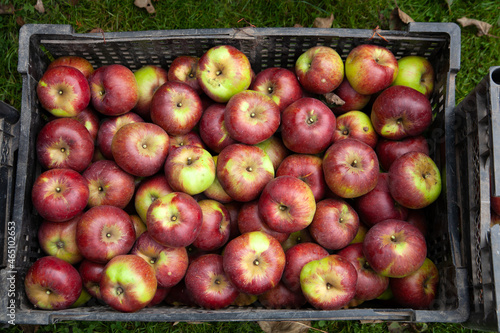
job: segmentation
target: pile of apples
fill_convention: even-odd
[[[83,304],[92,297],[119,311],[130,312],[161,303],[219,309],[232,305],[243,306],[258,301],[267,308],[300,308],[309,306],[329,310],[351,307],[376,299],[416,309],[428,309],[435,296],[439,271],[427,256],[425,208],[437,199],[441,191],[440,172],[431,158],[424,133],[433,120],[430,99],[435,79],[431,63],[421,56],[408,56],[397,60],[389,49],[367,43],[353,48],[344,62],[334,49],[324,46],[312,47],[297,58],[295,68],[267,68],[255,74],[246,55],[233,46],[219,44],[198,57],[178,56],[167,70],[151,64],[134,71],[118,63],[95,68],[85,59],[71,55],[53,60],[37,85],[39,104],[52,115],[37,136],[36,153],[43,170],[32,187],[32,204],[43,220],[38,229],[38,241],[46,255],[32,264],[25,278],[25,294],[37,309],[62,309]]]

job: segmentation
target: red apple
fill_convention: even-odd
[[[79,121],[69,118],[59,118],[51,121],[44,125],[37,136],[36,147],[37,159],[44,169],[63,168],[67,168],[72,169],[78,172],[82,172],[91,162],[94,151],[94,142],[88,130]]]
[[[364,95],[357,92],[353,89],[346,77],[345,76],[343,82],[332,92],[335,94],[345,103],[341,105],[335,105],[329,106],[335,114],[338,115],[354,110],[361,110],[369,103],[371,95]]]
[[[199,60],[196,75],[199,85],[206,95],[216,102],[221,103],[225,103],[236,93],[246,90],[250,86],[252,78],[252,72],[251,65],[246,55],[235,47],[228,45],[219,45],[211,48],[201,56]]]
[[[398,63],[393,53],[385,47],[372,44],[361,44],[350,51],[345,61],[345,75],[354,90],[361,94],[368,95],[374,94],[390,86],[398,75]]]
[[[335,142],[348,138],[356,139],[365,143],[374,149],[378,140],[378,136],[373,127],[369,116],[366,114],[360,111],[353,110],[340,115],[337,119],[336,129],[333,135],[333,142]]]
[[[160,127],[151,123],[139,122],[125,125],[118,130],[113,138],[111,148],[114,160],[123,170],[135,176],[142,177],[147,177],[156,174],[163,166],[167,156],[169,148],[169,138],[167,133]]]
[[[213,183],[202,193],[209,199],[212,199],[218,201],[222,203],[228,203],[234,200],[225,192],[216,175]],[[213,156],[215,167],[217,167],[217,162],[218,156]]]
[[[261,231],[255,231],[240,235],[232,240],[226,245],[223,257],[223,267],[229,279],[236,287],[241,292],[254,295],[262,294],[276,286],[280,281],[285,265],[285,254],[279,242],[274,238]]]
[[[379,166],[378,159],[374,150],[366,144],[356,139],[345,139],[332,144],[326,151],[323,158],[323,169],[326,183],[330,190],[336,195],[343,198],[353,198],[361,196],[369,192],[374,189],[377,183],[379,174]]]
[[[78,248],[82,254],[86,259],[100,263],[105,263],[115,256],[128,253],[132,247],[136,239],[135,230],[129,215],[120,208],[113,206],[97,206],[90,209],[84,213],[78,223],[76,233],[76,240]]]
[[[134,194],[135,190],[135,184],[134,177],[130,174],[122,170],[114,161],[106,160],[93,162],[82,174],[88,182],[89,194],[88,206],[91,207],[102,205],[109,205],[116,206],[123,209],[128,205]]]
[[[199,123],[199,131],[202,141],[212,150],[217,153],[227,146],[237,142],[229,134],[225,126],[224,115],[226,105],[221,103],[214,103],[207,108],[203,113]]]
[[[421,93],[415,89],[404,86],[392,86],[383,91],[375,100],[372,107],[371,118],[373,127],[378,134],[383,137],[392,140],[399,140],[411,136],[416,136],[421,134],[428,128],[432,121],[432,108],[428,99]]]
[[[428,98],[430,98],[434,88],[434,82],[435,78],[433,66],[427,59],[421,56],[413,55],[403,57],[398,60],[399,73],[392,85],[402,85],[410,87],[419,91]]]
[[[433,262],[427,257],[421,267],[415,272],[403,278],[390,278],[390,286],[395,300],[400,306],[407,307],[414,309],[429,309],[435,298],[437,292],[439,281],[439,273],[437,268]]]
[[[241,234],[254,231],[261,231],[275,238],[279,243],[283,242],[288,239],[289,233],[283,233],[272,230],[263,220],[259,213],[258,204],[258,200],[254,200],[252,201],[243,203],[243,204],[239,210],[237,217],[237,224],[240,235]]]
[[[47,70],[55,67],[62,66],[66,66],[73,67],[79,70],[84,75],[87,80],[94,71],[93,65],[89,61],[82,57],[78,56],[61,56],[52,61],[47,68]]]
[[[139,96],[138,89],[138,85],[133,72],[128,68],[120,64],[112,64],[97,68],[88,80],[90,87],[92,104],[96,110],[102,114],[109,116],[115,116],[124,114],[132,110],[137,104]]]
[[[327,186],[324,179],[322,163],[322,158],[316,155],[300,154],[292,154],[283,159],[276,172],[276,177],[287,175],[296,177],[306,183],[312,190],[315,200],[318,201],[324,198]]]
[[[389,189],[392,196],[398,203],[405,207],[413,209],[419,209],[428,206],[438,198],[441,192],[441,177],[440,172],[432,158],[425,154],[420,152],[410,152],[403,155],[394,161],[391,166],[388,173],[388,179]]]
[[[58,66],[45,71],[37,86],[37,96],[42,107],[56,117],[71,117],[75,116],[88,106],[91,98],[91,92],[86,77],[77,68],[66,66]]]
[[[370,266],[378,273],[384,276],[391,277],[404,277],[416,271],[423,263],[427,254],[426,240],[420,231],[414,226],[405,221],[390,219],[378,223],[369,229],[363,242],[363,253]]]
[[[160,126],[170,135],[181,135],[190,132],[198,122],[201,117],[203,110],[200,97],[192,87],[185,83],[174,81],[165,83],[157,89],[151,101],[150,114],[152,122]]]
[[[82,213],[87,204],[89,196],[89,190],[86,179],[79,173],[71,169],[51,169],[40,174],[35,181],[32,190],[32,200],[33,206],[44,219],[55,222],[61,222],[69,220]]]
[[[259,143],[271,137],[278,129],[280,122],[280,110],[277,104],[269,97],[263,93],[250,90],[246,90],[236,94],[228,101],[226,105],[223,119],[225,127],[231,138],[239,142],[251,145]]]
[[[424,209],[409,209],[408,212],[407,216],[405,220],[409,223],[415,226],[421,231],[425,238],[427,235],[427,220]]]
[[[134,226],[134,228],[136,235],[136,239],[140,237],[147,229],[147,227],[144,221],[137,215],[129,215]]]
[[[357,278],[357,272],[354,266],[346,258],[333,254],[320,259],[311,261],[304,265],[300,274],[300,282],[303,293],[309,303],[317,309],[326,310],[335,310],[340,309],[348,304],[355,297]]]
[[[136,113],[144,119],[150,120],[150,108],[152,99],[157,89],[165,83],[168,78],[168,74],[166,70],[158,66],[150,65],[145,65],[134,72],[134,74],[138,88],[138,100],[136,105],[133,110]]]
[[[79,215],[66,222],[52,222],[45,220],[43,220],[38,229],[38,241],[42,250],[48,255],[50,255],[62,259],[71,264],[75,264],[83,260],[83,258],[76,244],[76,227],[81,215]]]
[[[280,281],[277,286],[268,291],[262,294],[258,295],[258,300],[265,308],[270,309],[300,309],[307,302],[302,292],[294,292],[287,288],[284,283]]]
[[[308,97],[304,97],[291,104],[283,111],[282,115],[281,134],[284,145],[293,152],[308,154],[315,154],[323,152],[332,142],[336,124],[336,120],[332,111],[318,99]]]
[[[276,171],[284,158],[290,154],[290,151],[286,147],[283,142],[280,136],[274,135],[268,139],[255,145],[260,148],[268,155],[272,162],[275,171]]]
[[[304,89],[312,93],[319,94],[324,94],[332,91],[340,85],[344,77],[344,64],[342,59],[338,53],[332,48],[325,46],[315,46],[310,48],[298,57],[295,66],[295,72],[300,83]]]
[[[73,118],[77,120],[83,125],[84,125],[90,134],[94,143],[96,142],[100,123],[98,114],[89,106],[73,117]]]
[[[179,247],[185,247],[191,244],[197,237],[200,231],[203,217],[201,207],[192,196],[182,192],[173,192],[155,200],[150,206],[147,213],[147,228],[151,237],[164,246]]]
[[[229,240],[231,240],[240,235],[240,230],[239,232],[237,218],[239,211],[242,206],[242,203],[234,201],[228,203],[224,203],[224,205],[228,211],[230,218],[230,235]]]
[[[168,81],[179,81],[187,84],[195,90],[197,94],[201,95],[203,91],[200,86],[196,77],[196,73],[198,65],[199,57],[191,56],[177,56],[172,62],[169,67],[168,74]]]
[[[341,199],[335,199],[327,198],[317,203],[316,211],[313,220],[309,227],[309,231],[311,235],[316,242],[325,248],[331,250],[339,250],[347,246],[353,240],[357,233],[360,224],[358,215],[354,209],[345,201]]]
[[[154,269],[158,287],[169,288],[177,284],[183,279],[188,267],[188,255],[185,247],[167,247],[160,244],[153,239],[147,231],[138,238],[130,252],[130,253],[138,256],[142,258],[151,265]]]
[[[139,215],[143,222],[146,222],[147,218],[147,213],[150,205],[157,199],[165,196],[173,191],[163,173],[160,173],[143,180],[139,185],[136,191],[135,196],[135,208],[138,215]]]
[[[100,286],[100,282],[105,265],[106,264],[98,263],[85,259],[80,263],[78,271],[79,270],[83,285],[90,295],[95,298],[99,300],[101,299]]]
[[[232,304],[238,295],[238,291],[231,282],[224,271],[223,264],[223,256],[215,254],[206,254],[192,261],[186,273],[185,280],[186,288],[195,302],[201,307],[209,309],[222,309]]]
[[[32,264],[28,270],[24,279],[24,285],[27,298],[36,308],[46,310],[60,310],[69,308],[79,298],[82,288],[82,280],[77,270],[69,263],[61,259],[51,256],[46,256],[40,258]]]
[[[289,105],[302,97],[302,88],[296,77],[295,73],[288,69],[277,67],[273,67],[262,70],[255,76],[249,89],[263,93],[269,96],[278,106],[281,112]]]
[[[152,300],[148,303],[147,307],[153,307],[163,302],[166,298],[170,291],[170,288],[163,288],[158,286],[156,290],[156,292]]]
[[[225,245],[229,239],[230,231],[229,225],[230,223],[230,218],[229,213],[222,203],[209,199],[197,201],[202,211],[202,223],[199,234],[192,244],[194,246],[204,251],[213,251],[218,249]]]
[[[206,149],[205,143],[203,141],[198,133],[199,132],[191,131],[185,134],[173,136],[169,136],[170,140],[170,150],[184,146],[198,146],[198,147]]]
[[[286,251],[293,246],[299,244],[308,242],[312,242],[314,241],[309,232],[307,228],[289,234],[289,236],[285,241],[281,242],[282,248],[283,246],[284,251]]]
[[[357,270],[357,276],[356,293],[354,297],[356,300],[365,301],[375,299],[382,295],[389,286],[389,278],[376,273],[367,262],[363,252],[363,243],[355,243],[357,244],[352,244],[340,250],[337,254],[344,257],[350,261]]]
[[[114,309],[123,312],[135,312],[147,306],[153,298],[157,289],[157,282],[154,269],[145,260],[138,256],[134,255],[119,255],[108,262],[105,266],[100,284],[101,295],[104,302]]]
[[[392,163],[399,157],[410,151],[417,151],[429,155],[429,146],[424,136],[421,135],[413,137],[409,137],[399,140],[390,140],[382,138],[377,144],[375,149],[379,159],[380,165],[384,170],[388,171]]]
[[[295,177],[286,175],[272,179],[265,187],[260,196],[258,204],[259,212],[266,224],[273,230],[283,233],[290,233],[298,231],[308,227],[313,220],[316,208],[316,202],[311,188],[303,181]]]
[[[329,252],[324,248],[318,244],[311,242],[305,242],[294,245],[285,251],[286,263],[282,278],[282,281],[287,288],[296,293],[301,293],[300,276],[301,271],[304,265],[309,262],[314,260],[318,260],[328,256]]]
[[[227,194],[235,200],[245,202],[257,199],[263,189],[270,180],[274,178],[274,168],[270,159],[264,151],[257,146],[253,146],[241,144],[232,144],[223,149],[218,156],[216,173],[220,183]]]

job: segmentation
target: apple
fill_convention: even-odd
[[[426,207],[436,200],[440,195],[442,186],[440,172],[432,158],[425,154],[420,152],[410,152],[403,155],[394,161],[391,166],[388,173],[388,181],[390,193],[396,202],[405,207],[412,209],[418,209]]]
[[[78,298],[70,307],[71,308],[75,308],[84,306],[92,297],[87,291],[85,288],[82,288],[82,290]]]
[[[363,243],[357,243],[349,245],[337,252],[337,254],[344,257],[350,261],[357,270],[357,276],[356,293],[354,297],[357,300],[366,301],[375,299],[382,295],[389,286],[389,278],[376,273],[367,262],[363,252]]]
[[[229,145],[238,142],[229,135],[225,125],[224,115],[226,104],[218,103],[214,103],[207,108],[203,113],[199,122],[199,133],[202,140],[207,146],[207,147],[218,154],[224,148]]]
[[[218,249],[225,245],[229,239],[230,231],[229,225],[230,223],[230,218],[229,213],[223,204],[217,201],[209,199],[197,201],[202,211],[202,222],[199,234],[192,244],[194,246],[203,251],[213,251]]]
[[[157,281],[158,287],[169,288],[177,284],[183,279],[188,267],[188,255],[185,247],[170,247],[164,246],[155,241],[147,231],[138,238],[130,252],[130,253],[138,256],[142,258],[154,268],[155,274]]]
[[[325,94],[330,92],[337,88],[341,83],[344,77],[344,64],[342,59],[338,53],[332,48],[325,46],[315,46],[310,48],[300,55],[296,61],[295,66],[295,72],[298,80],[304,89],[312,93],[319,94]]]
[[[223,256],[216,254],[206,254],[192,261],[186,273],[185,280],[186,288],[195,302],[201,307],[209,309],[221,309],[227,307],[233,303],[239,294],[239,292],[229,279],[224,271],[223,264]]]
[[[147,229],[147,227],[145,223],[139,216],[134,214],[135,215],[129,215],[133,224],[136,236],[136,241]]]
[[[432,121],[432,108],[428,99],[421,93],[415,89],[404,86],[393,86],[384,90],[375,100],[372,107],[371,118],[373,127],[378,134],[386,139],[395,140],[399,140],[411,136],[417,136],[421,134],[428,128]]]
[[[221,151],[218,157],[216,173],[219,181],[226,193],[235,200],[243,202],[247,202],[258,198],[263,189],[270,180],[274,178],[274,168],[270,159],[264,151],[258,147],[254,146],[236,143],[228,146]]]
[[[300,275],[300,282],[302,291],[306,299],[314,308],[324,310],[335,310],[340,309],[348,304],[354,297],[356,292],[357,272],[355,268],[348,259],[335,254],[331,254],[321,259],[311,261],[305,264],[302,269]]]
[[[433,262],[427,257],[421,267],[415,272],[402,278],[390,278],[390,286],[393,294],[393,298],[400,306],[407,307],[414,309],[429,309],[435,298],[437,292],[439,281],[439,273],[437,268]]]
[[[50,62],[49,67],[48,65],[47,70],[56,67],[62,66],[66,66],[73,67],[79,70],[84,75],[87,80],[94,71],[93,65],[86,59],[82,57],[78,56],[61,56]]]
[[[251,305],[257,301],[258,299],[258,295],[252,295],[240,292],[236,298],[231,305],[242,307]]]
[[[36,150],[37,158],[42,167],[46,169],[61,168],[67,168],[72,169],[78,172],[82,172],[91,162],[94,152],[94,142],[89,132],[81,123],[74,119],[68,118],[59,118],[51,121],[44,125],[37,136],[36,145]]]
[[[200,97],[192,87],[185,83],[175,81],[171,81],[165,83],[157,89],[152,98],[150,109],[150,115],[152,122],[160,126],[170,135],[181,135],[190,132],[198,122],[201,117],[203,110]]]
[[[162,169],[169,150],[169,136],[162,128],[155,124],[142,122],[128,124],[123,126],[117,131],[112,140],[111,149],[115,162],[125,171],[135,176],[142,177],[152,176]]]
[[[351,244],[361,243],[363,242],[366,235],[367,230],[368,232],[368,228],[361,220],[359,226],[358,231],[355,237],[350,243]],[[358,215],[359,217],[359,214]]]
[[[374,189],[377,183],[379,175],[379,165],[377,156],[374,150],[366,144],[358,140],[349,138],[337,142],[333,144],[328,148],[323,157],[323,170],[325,177],[325,181],[329,189],[336,195],[342,198],[353,198],[361,196],[369,192]]]
[[[168,79],[168,72],[164,69],[158,66],[150,65],[145,65],[135,71],[134,74],[138,88],[138,98],[137,103],[133,110],[136,113],[144,119],[150,120],[150,110],[152,98],[159,87],[163,85]]]
[[[212,199],[218,201],[222,203],[228,203],[234,200],[225,192],[216,175],[213,183],[202,193],[209,199]],[[215,162],[215,167],[217,167],[217,162],[218,156],[213,156],[214,164]]]
[[[106,206],[96,206],[91,208],[83,214],[77,225],[76,234],[76,242],[79,250],[86,259],[100,263],[105,263],[117,255],[129,253],[136,239],[135,230],[129,215],[124,210],[117,207],[104,205]]]
[[[37,85],[36,91],[39,102],[43,108],[56,117],[71,117],[75,116],[88,106],[91,98],[91,92],[86,77],[77,68],[66,66],[57,66],[46,70]]]
[[[314,240],[325,248],[331,250],[339,250],[347,246],[355,238],[360,224],[358,215],[354,209],[344,200],[327,198],[317,203],[316,210],[313,220],[309,227],[309,231]]]
[[[377,223],[387,219],[393,219],[406,220],[408,213],[408,209],[397,203],[393,198],[390,193],[388,182],[388,173],[380,173],[377,184],[373,190],[362,196],[355,198],[354,204],[357,212],[360,218],[366,225],[371,227]]]
[[[140,122],[145,121],[139,115],[133,112],[128,112],[123,115],[105,118],[101,123],[97,134],[96,143],[100,151],[105,158],[109,160],[113,159],[112,149],[111,148],[113,138],[117,131],[126,124]]]
[[[373,127],[369,116],[363,112],[355,110],[344,113],[337,118],[336,129],[333,135],[333,142],[335,142],[348,138],[356,139],[365,143],[374,149],[375,149],[378,140],[378,136]]]
[[[363,242],[363,252],[367,261],[374,271],[384,276],[391,277],[404,277],[416,271],[423,263],[427,254],[426,240],[418,228],[402,220],[389,219],[378,223],[370,228],[367,233]]]
[[[80,122],[89,132],[94,143],[96,142],[100,123],[99,117],[96,111],[95,111],[89,106],[85,108],[79,113],[72,118]]]
[[[317,154],[325,151],[332,142],[334,132],[336,125],[336,118],[332,111],[318,99],[309,97],[304,97],[292,103],[283,111],[281,119],[281,134],[284,145],[290,150],[296,153],[313,154]]]
[[[401,57],[398,61],[399,72],[395,80],[392,85],[401,85],[410,87],[417,90],[423,94],[428,98],[430,98],[434,88],[434,82],[435,78],[434,73],[434,69],[431,63],[425,57],[414,55]]]
[[[384,170],[388,171],[392,163],[399,157],[410,151],[418,151],[423,153],[429,156],[429,146],[426,139],[422,134],[417,136],[409,137],[399,140],[391,140],[383,138],[379,140],[375,149],[378,157],[380,165]]]
[[[286,175],[277,177],[269,181],[263,190],[259,198],[258,205],[258,210],[264,221],[271,229],[283,233],[292,233],[303,229],[309,226],[313,220],[316,209],[316,202],[311,188],[303,181],[293,176]]]
[[[294,245],[285,251],[286,263],[282,277],[282,281],[287,288],[293,292],[297,293],[301,293],[300,274],[303,267],[308,262],[321,259],[329,255],[328,251],[320,245],[312,242],[305,242]]]
[[[281,242],[282,248],[283,246],[284,251],[286,251],[293,246],[299,244],[309,242],[314,242],[314,241],[309,232],[307,228],[300,230],[289,234],[289,236],[285,241]]]
[[[367,95],[371,95],[383,90],[391,85],[398,75],[398,63],[393,53],[385,47],[372,44],[362,44],[351,49],[345,61],[345,75],[354,90],[361,94]]]
[[[82,280],[77,270],[69,263],[59,258],[52,256],[46,256],[38,259],[32,264],[28,270],[24,279],[24,284],[26,295],[35,308],[47,310],[56,310],[67,309],[77,300],[81,293],[82,287]]]
[[[496,196],[490,195],[490,206],[493,211],[497,214],[500,214],[500,196]]]
[[[294,292],[287,288],[281,280],[277,286],[268,291],[267,291],[262,294],[258,295],[258,300],[265,308],[270,309],[298,309],[302,307],[307,302],[302,292]]]
[[[219,45],[211,48],[202,55],[199,60],[196,72],[196,77],[201,88],[207,96],[216,102],[221,103],[225,103],[236,93],[246,90],[250,86],[252,78],[252,71],[250,62],[245,54],[233,46],[227,45]]]
[[[225,208],[227,209],[230,217],[230,236],[228,241],[233,239],[241,234],[238,227],[238,223],[237,218],[239,211],[243,205],[244,204],[236,201],[232,201],[228,203],[224,203]]]
[[[342,82],[333,92],[336,95],[343,101],[343,105],[329,105],[334,114],[339,115],[354,110],[362,110],[370,101],[371,95],[365,95],[361,94],[354,90],[349,82],[345,76]]]
[[[270,67],[272,68],[267,68],[258,73],[253,80],[249,89],[263,93],[270,97],[278,106],[281,112],[289,105],[302,97],[302,88],[294,72],[288,69],[279,67]]]
[[[100,281],[104,270],[105,264],[101,263],[98,263],[85,259],[80,263],[78,270],[81,277],[84,288],[88,291],[91,296],[101,301],[100,285]]]
[[[89,190],[86,179],[79,173],[71,169],[62,169],[56,168],[44,172],[37,177],[32,188],[32,200],[33,206],[43,219],[55,222],[63,222],[71,219],[82,213],[86,206],[89,196]]]
[[[165,246],[176,247],[185,247],[194,242],[200,232],[203,217],[203,213],[200,206],[192,196],[182,192],[173,192],[155,200],[150,206],[147,212],[147,228],[151,237],[159,243]]]
[[[253,295],[261,294],[275,287],[280,281],[285,265],[285,254],[280,244],[276,239],[261,231],[256,231],[243,234],[235,238],[228,243],[225,248],[223,258],[223,268],[229,279],[237,289],[241,292]]]
[[[250,145],[256,144],[268,139],[278,130],[280,123],[280,110],[277,104],[269,97],[265,94],[260,92],[249,90],[245,90],[232,96],[226,105],[224,113],[224,125],[231,138],[239,142]]]
[[[146,222],[147,218],[147,213],[150,205],[157,199],[167,195],[173,191],[163,173],[159,173],[141,181],[135,193],[134,203],[135,209],[137,213],[143,222]]]
[[[237,224],[240,235],[241,234],[254,231],[261,231],[275,238],[279,242],[281,243],[287,240],[289,236],[289,233],[284,233],[272,230],[263,220],[259,212],[258,203],[258,199],[251,201],[243,203],[237,215]]]
[[[139,256],[129,254],[127,255],[120,255],[110,260],[105,266],[100,284],[102,300],[112,308],[122,312],[135,312],[147,306],[153,298],[157,289],[157,281],[155,276],[155,272],[152,266]]]
[[[186,288],[184,279],[172,288],[171,288],[165,299],[165,303],[176,306],[192,306],[190,307],[198,306],[193,300],[190,294]]]
[[[172,62],[169,67],[168,72],[168,81],[179,81],[187,84],[195,90],[197,94],[201,95],[203,92],[200,86],[196,77],[196,73],[198,65],[199,57],[191,56],[177,56]]]
[[[170,150],[184,146],[198,146],[198,147],[206,149],[206,145],[205,144],[198,133],[199,132],[197,132],[193,130],[185,134],[173,136],[169,136],[170,140],[169,139],[170,145]]]
[[[285,175],[294,176],[303,181],[310,187],[313,193],[315,200],[319,201],[324,198],[327,186],[324,177],[321,157],[315,155],[301,154],[292,154],[284,158],[276,171],[276,177]]]
[[[148,303],[147,307],[153,307],[163,302],[166,298],[170,291],[170,288],[164,288],[157,286],[157,289],[155,294],[152,300]]]
[[[168,183],[174,191],[181,191],[191,195],[195,195],[201,193],[210,187],[214,181],[216,176],[216,170],[215,163],[211,154],[205,149],[195,146],[182,146],[170,152],[167,157],[164,166],[164,170]]]
[[[42,250],[48,255],[59,258],[73,265],[83,260],[83,258],[76,244],[76,227],[81,215],[78,215],[70,220],[63,222],[54,222],[43,220],[38,229],[38,241]]]
[[[290,154],[290,151],[286,147],[283,142],[280,136],[274,135],[268,139],[255,145],[260,148],[268,155],[272,162],[275,171],[277,170],[284,158]]]
[[[88,79],[91,95],[91,102],[96,111],[104,115],[111,116],[116,116],[124,114],[132,110],[137,104],[139,96],[138,85],[133,72],[128,68],[120,64],[112,64],[99,67],[94,72]]]
[[[91,207],[102,205],[109,205],[116,206],[123,209],[128,205],[134,194],[135,190],[135,181],[132,175],[122,170],[114,161],[106,160],[93,162],[82,174],[88,182],[89,194],[88,206]]]

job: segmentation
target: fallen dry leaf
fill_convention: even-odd
[[[409,15],[404,12],[398,7],[397,9],[398,15],[398,16],[403,23],[406,24],[410,23],[411,22],[415,22]]]
[[[11,4],[8,4],[4,5],[0,5],[0,14],[14,14],[14,12],[15,10],[13,5]]]
[[[314,19],[313,26],[315,28],[331,28],[334,20],[334,16],[333,13],[329,16],[331,17],[324,18],[318,17]]]
[[[34,7],[38,12],[42,14],[45,13],[44,5],[43,4],[42,0],[37,0],[36,5]]]
[[[489,30],[491,29],[492,25],[486,22],[480,21],[475,19],[471,19],[466,17],[462,17],[462,18],[456,20],[464,27],[466,27],[472,25],[476,27],[477,29],[477,36],[484,36],[482,35],[493,37],[500,38],[497,36],[489,34]]]
[[[296,28],[302,28],[304,27],[300,24],[296,23],[296,25],[295,23],[293,27]]]
[[[339,97],[339,96],[332,92],[329,93],[325,94],[324,93],[325,100],[329,106],[330,105],[341,106],[345,104],[345,101]]]
[[[155,9],[150,0],[135,0],[134,3],[134,5],[140,8],[146,8],[147,12],[151,14],[155,13]]]
[[[16,21],[17,25],[21,27],[22,26],[26,23],[25,22],[23,18],[19,16],[17,18],[16,16]]]
[[[99,28],[95,28],[93,29],[88,33],[102,33],[104,32],[103,29]]]
[[[401,30],[403,26],[403,24],[407,24],[411,22],[415,22],[409,15],[404,12],[398,7],[396,6],[392,11],[390,15],[389,22],[389,26],[391,30]]]
[[[312,327],[310,322],[306,321],[301,322],[299,321],[259,321],[258,323],[261,329],[266,333],[307,333],[311,329],[319,332],[326,333],[326,332]]]

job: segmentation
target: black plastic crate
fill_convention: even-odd
[[[488,74],[481,81],[456,108],[456,141],[459,190],[458,198],[461,209],[460,219],[463,238],[463,251],[466,260],[464,263],[469,272],[470,300],[471,314],[466,325],[472,328],[486,329],[500,331],[499,291],[496,287],[500,281],[500,229],[498,225],[490,228],[491,217],[490,212],[490,195],[500,196],[500,117],[500,67],[491,67]]]
[[[20,32],[18,69],[23,78],[23,87],[16,183],[12,220],[15,226],[17,250],[15,267],[0,270],[0,295],[7,295],[9,286],[7,279],[11,274],[15,274],[15,297],[0,297],[0,321],[11,320],[4,309],[12,302],[15,306],[15,323],[46,324],[64,320],[153,321],[228,321],[283,320],[368,320],[426,322],[464,322],[469,316],[467,275],[460,249],[460,235],[458,223],[457,187],[454,139],[455,77],[460,65],[460,28],[454,23],[411,23],[406,31],[380,31],[385,40],[373,34],[373,30],[296,28],[258,28],[185,30],[76,34],[69,25],[24,25]],[[30,265],[41,256],[36,236],[37,226],[40,220],[31,203],[30,192],[33,182],[41,171],[35,156],[35,136],[44,124],[41,108],[36,97],[36,85],[51,59],[66,55],[78,55],[87,58],[96,68],[104,64],[120,63],[134,70],[146,64],[155,64],[167,68],[175,57],[181,55],[201,55],[212,46],[226,44],[235,46],[248,56],[256,73],[265,68],[276,66],[291,68],[300,54],[315,45],[326,45],[335,49],[344,59],[352,48],[365,42],[387,46],[398,58],[409,55],[419,55],[427,57],[436,69],[437,81],[431,101],[436,118],[428,133],[428,140],[432,156],[442,172],[446,184],[440,197],[427,211],[429,220],[428,255],[437,265],[440,275],[439,290],[435,301],[429,310],[416,310],[390,307],[382,303],[368,302],[360,307],[333,311],[323,311],[310,308],[297,310],[269,310],[257,305],[245,308],[231,307],[223,310],[211,311],[193,307],[172,307],[164,305],[145,309],[135,313],[121,313],[103,305],[97,305],[58,311],[35,310],[24,295],[23,278]]]

